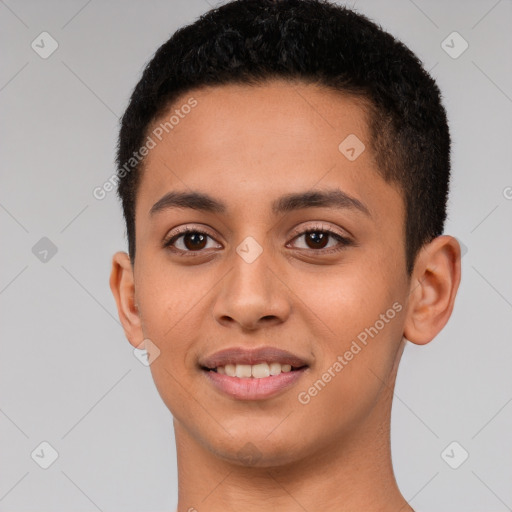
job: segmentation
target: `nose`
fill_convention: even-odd
[[[290,292],[283,280],[283,276],[273,269],[269,251],[264,250],[257,259],[251,262],[247,261],[234,251],[232,268],[222,281],[222,286],[216,299],[213,309],[213,315],[215,320],[224,326],[237,325],[243,330],[255,330],[262,327],[281,324],[286,321],[290,313]]]

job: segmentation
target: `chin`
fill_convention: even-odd
[[[263,433],[258,429],[240,429],[236,434],[231,430],[227,429],[232,435],[227,434],[221,439],[206,439],[205,445],[214,455],[228,462],[242,467],[265,468],[280,467],[291,464],[313,452],[304,445],[304,440],[299,431],[292,431],[284,429],[278,434],[275,428],[277,421]]]

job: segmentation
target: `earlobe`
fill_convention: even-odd
[[[116,252],[112,259],[112,269],[109,283],[111,290],[116,302],[119,317],[127,338],[134,347],[138,347],[144,338],[142,331],[139,312],[135,300],[135,290],[133,270],[129,256],[126,252]]]
[[[422,248],[417,258],[413,273],[404,330],[404,337],[411,342],[421,345],[429,342],[443,329],[451,315],[461,276],[460,261],[460,245],[454,237],[444,235],[436,238]]]

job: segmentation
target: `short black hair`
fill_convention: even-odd
[[[364,15],[326,0],[234,0],[207,12],[191,24],[179,29],[156,52],[145,68],[122,118],[117,150],[118,194],[122,202],[131,262],[135,261],[135,202],[144,160],[138,161],[128,173],[125,165],[145,142],[152,124],[162,116],[179,96],[194,89],[227,84],[259,85],[274,79],[287,79],[320,85],[360,98],[369,119],[370,145],[381,174],[386,181],[397,185],[405,204],[405,246],[407,273],[411,274],[416,256],[421,247],[443,232],[450,175],[450,134],[439,88],[412,51]]]

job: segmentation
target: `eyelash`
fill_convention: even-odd
[[[296,240],[302,236],[312,233],[321,233],[326,234],[335,239],[340,243],[337,247],[325,249],[301,249],[304,250],[322,254],[330,254],[339,252],[343,250],[347,247],[356,244],[350,239],[343,236],[336,232],[321,225],[315,225],[302,231],[297,231],[293,233],[294,235],[292,240]],[[172,246],[177,240],[187,234],[191,233],[205,235],[213,240],[213,237],[208,232],[187,226],[187,227],[181,229],[163,242],[163,247],[168,249],[179,256],[190,257],[196,257],[204,254],[204,250],[195,251],[178,249]]]

